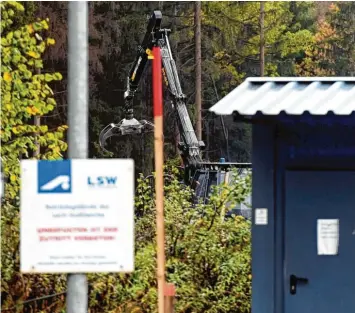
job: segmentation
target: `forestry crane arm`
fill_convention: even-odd
[[[182,90],[175,62],[171,51],[168,36],[171,30],[167,29],[161,29],[162,15],[161,11],[154,11],[149,20],[146,33],[142,42],[138,49],[136,59],[132,66],[127,79],[127,88],[124,94],[124,104],[125,118],[117,124],[110,124],[100,132],[100,146],[104,149],[105,142],[109,137],[130,134],[139,134],[155,126],[146,120],[138,121],[133,117],[133,98],[137,90],[148,60],[152,58],[152,52],[153,46],[157,46],[161,49],[163,77],[172,98],[172,105],[174,110],[182,141],[179,146],[185,168],[185,181],[193,182],[198,182],[198,197],[206,198],[211,186],[221,180],[222,174],[227,172],[233,167],[240,168],[249,168],[251,163],[231,163],[222,161],[220,162],[206,162],[202,160],[201,152],[204,147],[204,143],[198,140],[186,107],[186,97]]]
[[[148,60],[151,56],[153,46],[159,46],[161,50],[164,80],[167,85],[173,100],[172,104],[175,112],[182,141],[179,145],[180,150],[185,164],[193,165],[197,165],[202,162],[201,154],[201,150],[204,146],[203,142],[198,140],[188,113],[186,106],[186,96],[182,91],[175,63],[171,51],[168,36],[170,29],[160,29],[162,19],[162,15],[160,11],[154,11],[148,23],[147,30],[141,45],[138,47],[137,56],[127,79],[127,88],[124,94],[124,102],[125,117],[120,123],[108,125],[100,134],[100,144],[102,148],[109,137],[117,135],[134,134],[140,133],[145,130],[147,125],[152,126],[150,122],[144,121],[137,121],[133,116],[133,98],[137,90]]]

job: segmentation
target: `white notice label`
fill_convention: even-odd
[[[318,219],[317,224],[317,245],[318,255],[338,255],[339,235],[339,219]]]
[[[256,208],[255,211],[255,225],[267,225],[268,223],[268,209],[264,208]]]

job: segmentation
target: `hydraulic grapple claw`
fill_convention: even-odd
[[[108,151],[105,147],[106,145],[106,141],[110,138],[114,136],[121,136],[128,135],[141,134],[147,132],[151,132],[154,128],[154,124],[145,120],[138,121],[134,118],[129,119],[124,119],[116,124],[112,123],[106,126],[100,133],[99,138],[99,142],[100,146],[103,150]]]

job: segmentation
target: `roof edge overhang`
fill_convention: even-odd
[[[327,114],[321,115],[315,115],[308,112],[299,115],[289,114],[282,112],[276,115],[266,115],[261,112],[257,112],[256,114],[252,115],[242,115],[237,112],[233,112],[232,115],[227,115],[232,117],[233,121],[239,123],[244,123],[253,125],[256,124],[268,124],[273,125],[290,121],[300,123],[308,123],[315,124],[322,123],[320,124],[328,123],[331,119],[332,123],[350,124],[355,126],[355,110],[352,114],[346,115],[338,115],[331,112]]]
[[[292,115],[299,115],[308,114],[317,116],[332,115],[337,115],[348,116],[355,112],[355,77],[250,77],[210,108],[209,111],[219,115],[236,115],[243,116],[247,119],[251,119],[254,115],[275,117],[281,114]]]
[[[249,77],[243,82],[258,82],[262,83],[269,82],[315,82],[319,81],[320,82],[355,82],[355,77]]]

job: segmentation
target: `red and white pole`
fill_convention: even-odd
[[[164,194],[163,171],[164,162],[163,145],[163,115],[162,72],[162,60],[160,47],[155,46],[153,49],[152,72],[153,96],[154,128],[154,143],[155,165],[156,178],[155,180],[156,202],[156,213],[157,235],[157,270],[158,292],[158,313],[164,313],[164,297],[165,275],[165,237],[164,214]]]

